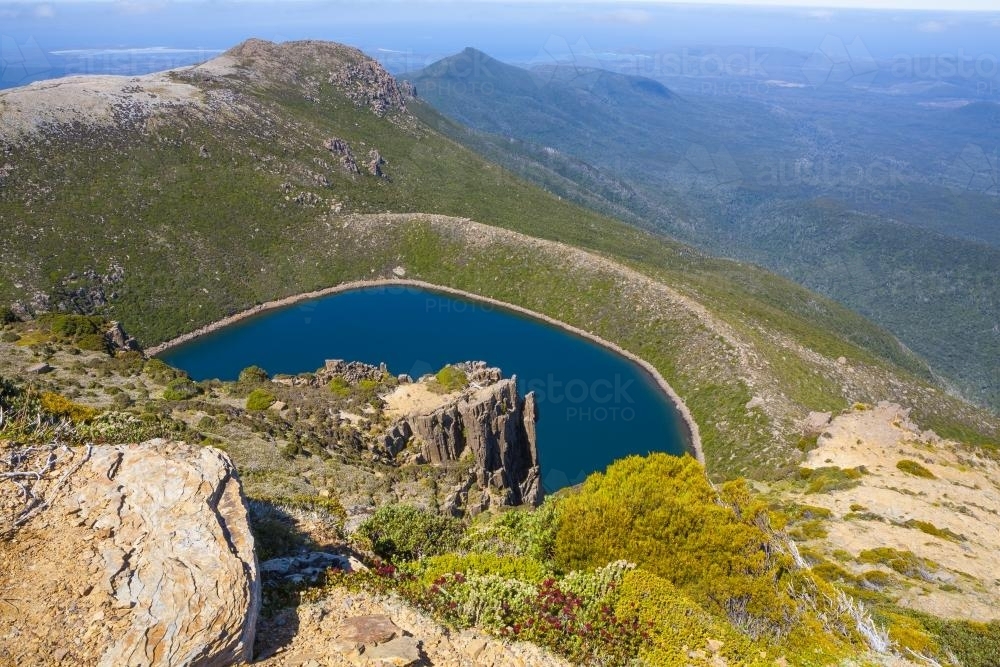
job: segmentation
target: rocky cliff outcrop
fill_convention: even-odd
[[[359,106],[369,108],[377,115],[381,117],[392,111],[406,111],[406,100],[416,93],[411,86],[403,86],[376,61],[365,58],[344,66],[330,73],[328,81],[342,89],[345,94]]]
[[[260,585],[253,541],[236,472],[228,457],[218,450],[162,441],[152,441],[139,445],[50,450],[42,456],[46,472],[30,489],[43,508],[0,543],[0,664],[161,665],[217,666],[238,664],[250,660],[260,599]],[[20,492],[14,484],[0,485],[0,506],[10,506]]]
[[[466,392],[457,400],[424,415],[412,416],[406,420],[414,436],[420,442],[422,458],[434,465],[461,460],[466,457],[472,458],[476,486],[496,494],[500,505],[539,504],[543,496],[538,465],[535,426],[538,415],[534,393],[522,397],[518,394],[516,378],[498,380],[492,384]]]

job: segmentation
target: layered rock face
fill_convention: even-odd
[[[6,542],[0,542],[0,590],[9,604],[0,604],[0,664],[87,664],[114,667],[125,665],[196,665],[205,667],[240,664],[250,660],[260,602],[260,580],[240,484],[228,456],[218,450],[163,441],[151,441],[138,446],[96,446],[90,450],[60,450],[49,484],[35,485],[49,506],[29,521]]]
[[[463,394],[461,398],[428,414],[408,418],[409,427],[421,444],[423,458],[434,465],[460,460],[468,455],[473,459],[476,484],[481,488],[498,493],[501,505],[539,504],[543,496],[538,465],[535,426],[538,416],[534,393],[521,398],[517,392],[516,378],[502,379],[482,388]]]

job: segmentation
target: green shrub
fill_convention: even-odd
[[[824,538],[829,534],[822,520],[818,519],[809,519],[797,525],[788,532],[794,538],[803,540],[820,539]]]
[[[929,470],[918,462],[907,459],[902,459],[896,463],[897,469],[914,476],[929,479],[936,479],[936,476]]]
[[[126,392],[119,392],[114,395],[112,399],[112,407],[118,410],[123,410],[131,406],[134,401]]]
[[[481,515],[477,523],[470,527],[462,541],[462,548],[469,551],[493,553],[502,556],[523,556],[544,562],[552,561],[555,545],[558,504],[554,498],[549,497],[536,509],[514,508],[497,515]]]
[[[89,423],[77,429],[82,437],[90,441],[115,443],[130,442],[140,442],[159,437],[170,437],[172,429],[171,423],[153,414],[146,414],[141,418],[127,412],[113,411],[102,414]]]
[[[4,331],[0,336],[0,341],[11,343],[16,342],[21,339],[20,335],[13,331]]]
[[[108,322],[103,317],[68,314],[44,314],[39,319],[40,323],[55,335],[63,339],[72,340],[86,335],[101,334],[108,328]]]
[[[5,306],[0,306],[0,324],[10,324],[19,320],[13,310],[9,307]]]
[[[266,389],[259,388],[252,391],[246,399],[246,410],[258,411],[265,410],[271,406],[277,400],[275,396]]]
[[[650,638],[644,625],[628,607],[623,615],[616,614],[614,603],[623,574],[630,566],[623,563],[613,563],[593,571],[572,573],[560,581],[550,576],[535,586],[519,579],[490,574],[448,574],[438,577],[420,598],[422,605],[450,624],[461,627],[475,625],[506,638],[531,642],[549,649],[578,664],[629,665]]]
[[[907,649],[923,655],[932,656],[939,653],[940,648],[927,630],[919,621],[908,614],[882,611],[879,619],[885,626],[890,639],[903,651]]]
[[[812,469],[803,467],[798,469],[800,479],[807,480],[806,493],[823,493],[840,490],[850,489],[860,484],[860,480],[865,473],[864,467],[860,467],[849,469],[844,469],[833,466]]]
[[[184,377],[178,377],[169,381],[163,393],[163,399],[171,401],[177,401],[188,400],[198,395],[201,391],[199,387],[190,378]]]
[[[371,402],[376,398],[379,385],[377,380],[365,378],[359,381],[355,389],[357,395],[363,402]]]
[[[917,612],[908,612],[920,621],[933,636],[937,643],[946,651],[954,655],[963,667],[996,667],[1000,662],[1000,621],[992,621],[987,623],[965,620],[941,619]]]
[[[135,376],[142,372],[145,362],[144,356],[141,352],[132,350],[119,350],[115,355],[103,361],[103,366],[116,373],[125,376]]]
[[[245,384],[260,384],[269,381],[270,377],[266,371],[258,366],[252,365],[242,370],[238,377],[238,382]]]
[[[82,350],[109,353],[111,349],[107,339],[103,334],[95,333],[90,334],[86,334],[76,339],[75,345]]]
[[[185,373],[168,365],[158,358],[150,358],[144,362],[142,369],[143,372],[156,382],[165,384],[176,378],[186,377]]]
[[[796,444],[796,448],[803,453],[808,453],[818,447],[818,440],[819,434],[813,434],[811,435],[803,435]]]
[[[328,384],[329,390],[335,395],[342,398],[348,397],[351,393],[351,386],[345,378],[339,375],[333,377]]]
[[[862,551],[857,558],[860,563],[882,564],[907,577],[930,580],[930,573],[938,568],[938,564],[929,559],[922,558],[909,551],[902,551],[889,547],[878,547],[878,548]]]
[[[444,554],[423,559],[413,570],[423,584],[428,585],[443,575],[459,573],[467,576],[471,574],[492,575],[510,579],[516,579],[536,585],[552,575],[551,568],[533,558],[522,556],[502,556],[491,553],[474,553],[468,554],[446,553]]]
[[[565,570],[593,567],[621,559],[637,563],[640,567],[667,580],[700,604],[732,621],[753,636],[782,634],[799,619],[798,605],[789,595],[785,576],[792,564],[772,546],[769,534],[761,528],[769,523],[766,507],[752,496],[745,482],[725,484],[721,493],[714,490],[700,465],[690,457],[681,458],[655,453],[648,457],[629,457],[611,464],[606,473],[590,475],[580,490],[560,500],[555,549],[556,563]]]
[[[943,539],[955,542],[960,542],[965,541],[965,537],[956,533],[946,528],[940,528],[929,522],[915,519],[909,519],[902,525],[908,528],[915,528],[927,534]]]
[[[444,392],[452,392],[461,390],[467,387],[469,383],[466,373],[460,369],[451,365],[447,365],[437,372],[435,378],[437,383]]]
[[[356,535],[364,546],[379,556],[391,560],[412,560],[444,553],[455,548],[462,534],[462,524],[457,519],[437,515],[408,505],[392,504],[382,506],[358,528]]]
[[[860,578],[861,585],[872,590],[881,590],[893,584],[895,580],[893,575],[884,572],[880,570],[870,570],[863,573]]]
[[[796,521],[800,520],[827,519],[831,518],[833,514],[831,510],[822,507],[805,504],[791,503],[783,508],[783,513],[791,520]]]

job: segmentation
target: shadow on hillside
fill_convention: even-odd
[[[262,608],[258,619],[254,653],[255,662],[266,660],[292,644],[300,629],[298,611],[303,591],[320,588],[326,583],[325,569],[331,566],[331,557],[361,559],[361,555],[346,545],[341,537],[338,519],[323,511],[295,509],[268,500],[250,500],[248,504],[250,526],[255,538],[262,589]],[[282,566],[290,562],[295,563],[290,566]]]

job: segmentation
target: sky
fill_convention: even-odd
[[[534,0],[507,3],[499,0],[327,0],[51,0],[39,3],[6,3],[0,0],[0,70],[6,61],[15,65],[0,72],[0,87],[24,83],[17,59],[44,66],[66,73],[140,73],[154,67],[178,66],[203,59],[252,37],[278,41],[309,38],[344,42],[380,59],[395,72],[419,68],[471,45],[507,62],[530,63],[554,42],[572,45],[582,42],[600,53],[675,53],[686,45],[779,48],[812,54],[832,37],[848,45],[859,39],[874,58],[926,55],[979,59],[989,65],[1000,60],[1000,0],[874,0],[894,8],[878,11],[851,9],[849,5],[871,5],[873,0],[732,0],[682,4],[635,0],[629,2]]]
[[[616,4],[626,6],[677,4],[775,6],[817,8],[900,9],[952,11],[992,11],[997,9],[996,0],[690,0],[686,3],[673,3],[660,0],[631,0],[620,2],[604,0],[576,0],[575,4]],[[63,4],[85,4],[99,2],[119,5],[133,11],[141,11],[145,8],[154,8],[168,3],[163,0],[48,0],[44,2],[15,4],[42,6],[57,6]],[[461,4],[514,4],[503,0],[462,0]],[[404,0],[411,4],[452,4],[449,0]],[[520,4],[560,4],[559,0],[521,0]],[[341,5],[352,4],[364,4],[366,0],[342,1],[330,3]],[[182,2],[203,3],[214,2],[214,0],[178,0]],[[382,0],[378,3],[383,6],[394,1],[399,2],[403,0]],[[264,0],[236,0],[247,4]]]

